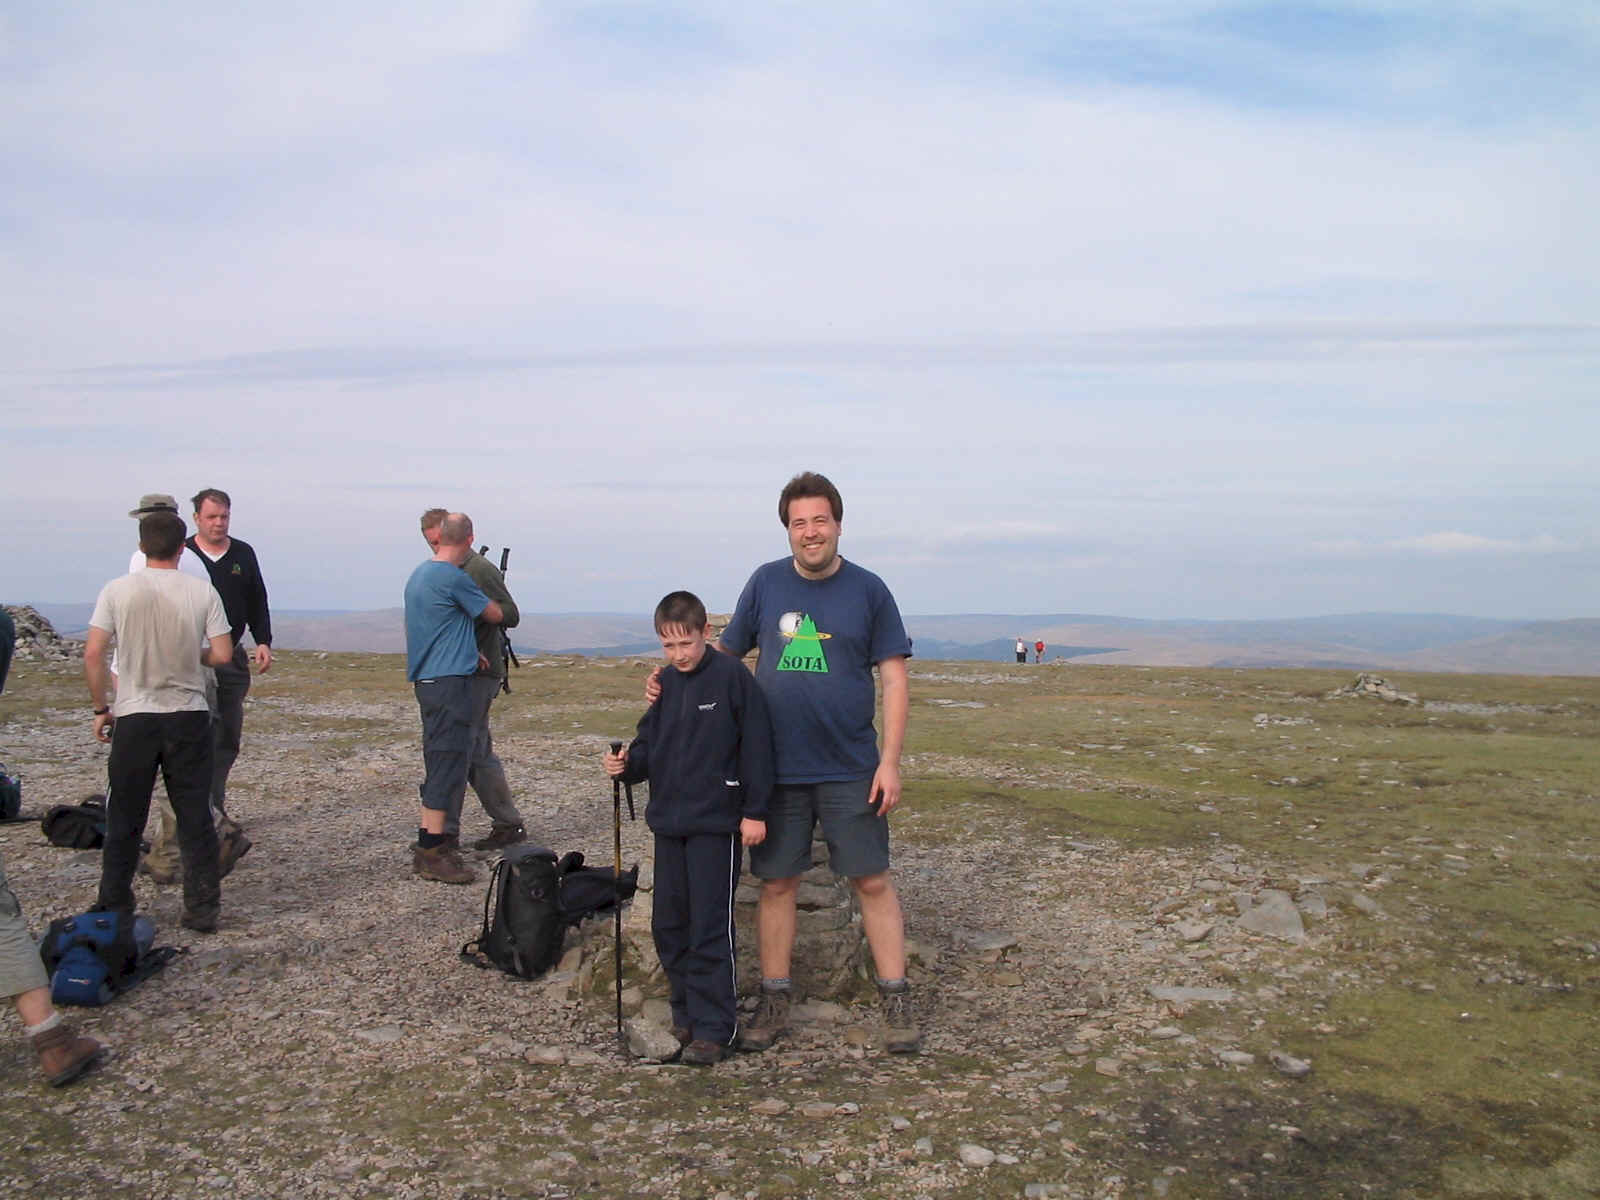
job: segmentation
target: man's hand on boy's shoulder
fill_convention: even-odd
[[[762,820],[743,818],[740,824],[740,833],[743,846],[754,846],[764,841],[766,836],[766,822]]]

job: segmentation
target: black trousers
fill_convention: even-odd
[[[140,836],[146,825],[156,773],[159,768],[176,816],[182,861],[185,911],[197,914],[214,914],[220,906],[218,844],[209,799],[212,776],[212,732],[209,712],[203,711],[130,714],[115,720],[108,764],[107,826],[98,899],[101,908],[131,911],[135,908],[132,883],[138,859]]]
[[[250,657],[241,645],[236,645],[230,664],[215,669],[217,696],[217,716],[212,726],[213,756],[210,785],[211,803],[220,812],[226,812],[226,792],[228,777],[241,749],[245,699],[251,684],[249,667]]]
[[[741,869],[743,849],[738,834],[713,834],[682,837],[656,833],[652,929],[656,950],[669,982],[673,1024],[690,1029],[694,1038],[725,1045],[733,1043],[737,1025],[733,899]]]

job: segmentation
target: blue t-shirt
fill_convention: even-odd
[[[473,622],[488,604],[488,598],[461,568],[431,559],[420,564],[409,577],[404,591],[408,681],[456,675],[471,675],[476,672],[478,652]]]
[[[845,560],[827,580],[802,578],[788,557],[758,566],[743,589],[730,622],[719,639],[724,648],[740,657],[759,645],[756,675],[772,715],[778,783],[808,783],[870,778],[878,764],[877,738],[873,723],[876,696],[871,667],[885,659],[911,656],[912,645],[891,592],[878,576]]]

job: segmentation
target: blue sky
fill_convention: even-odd
[[[235,495],[235,533],[256,545],[280,608],[393,606],[422,548],[414,517],[432,503],[468,510],[493,546],[511,545],[519,599],[533,611],[642,610],[682,585],[727,608],[753,564],[784,553],[775,494],[795,470],[824,470],[846,494],[843,552],[885,576],[907,612],[1020,611],[1246,619],[1388,609],[1544,619],[1600,615],[1595,446],[1600,444],[1600,9],[1562,2],[977,4],[475,3],[468,11],[402,2],[270,6],[86,4],[0,12],[0,406],[5,434],[0,599],[82,602],[127,560],[138,494],[221,486]]]

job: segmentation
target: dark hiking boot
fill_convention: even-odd
[[[494,824],[488,836],[475,841],[472,845],[474,850],[487,851],[499,849],[526,841],[525,826]]]
[[[241,827],[230,821],[226,830],[219,830],[219,878],[226,877],[250,849],[253,844]]]
[[[904,985],[894,990],[880,989],[881,1008],[884,1028],[884,1044],[887,1052],[897,1054],[914,1054],[920,1050],[920,1035],[915,1023],[909,985]]]
[[[97,1040],[76,1033],[72,1026],[62,1022],[51,1029],[32,1036],[31,1041],[38,1055],[41,1069],[49,1084],[56,1087],[63,1086],[83,1074],[99,1057],[104,1048]]]
[[[214,933],[218,926],[219,913],[216,909],[186,909],[180,919],[181,926],[199,933]]]
[[[733,1050],[730,1045],[718,1043],[703,1039],[694,1039],[683,1049],[679,1061],[685,1065],[706,1067],[714,1065],[731,1056]]]
[[[464,885],[474,882],[477,877],[476,873],[462,862],[458,851],[449,845],[442,845],[429,849],[414,846],[413,869],[415,874],[424,879],[450,884]]]
[[[769,1049],[788,1028],[791,995],[789,990],[768,990],[763,987],[757,1010],[750,1023],[739,1030],[738,1043],[740,1050],[759,1052]]]

